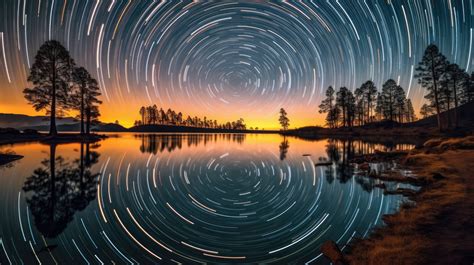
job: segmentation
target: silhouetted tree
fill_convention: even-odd
[[[386,119],[384,111],[384,106],[382,93],[377,93],[376,105],[375,110],[376,116],[376,120],[381,120]]]
[[[418,80],[422,87],[426,89],[429,93],[424,97],[429,100],[436,111],[439,130],[442,130],[442,126],[440,116],[441,109],[440,102],[440,82],[445,70],[445,66],[447,62],[445,56],[440,53],[438,48],[435,44],[430,44],[425,51],[421,62],[419,62],[417,69],[416,67],[417,73],[415,76]]]
[[[400,86],[396,86],[395,91],[395,108],[396,112],[398,115],[398,122],[402,123],[405,112],[406,95],[404,89]]]
[[[364,94],[361,88],[356,88],[354,91],[355,105],[356,103],[355,110],[355,118],[356,124],[360,126],[364,124],[364,111],[365,107],[364,100]]]
[[[145,112],[146,114],[145,108],[146,107],[142,106],[139,111],[140,115],[142,120],[141,119],[141,124],[144,124],[142,125],[146,124],[145,119]]]
[[[326,121],[327,125],[331,128],[335,128],[337,124],[337,117],[335,109],[335,91],[332,86],[329,86],[327,90],[326,91],[326,97],[321,103],[319,106],[319,113],[327,113],[326,117]]]
[[[90,134],[90,129],[92,124],[98,123],[98,117],[100,117],[99,107],[98,105],[102,103],[98,98],[101,94],[98,85],[97,81],[92,77],[88,79],[87,88],[85,94],[85,103],[86,125],[86,134]]]
[[[91,77],[89,73],[86,69],[82,67],[77,67],[79,68],[74,68],[72,75],[72,79],[77,89],[73,97],[72,107],[79,111],[80,125],[80,133],[83,134],[85,133],[85,125],[84,127],[85,119],[85,98],[86,92],[88,88],[89,81]]]
[[[282,107],[279,112],[280,113],[279,122],[285,132],[288,129],[289,125],[289,118],[287,117],[287,113]]]
[[[382,103],[382,109],[383,115],[385,119],[389,119],[390,121],[394,121],[394,117],[396,106],[397,87],[398,87],[396,82],[392,79],[388,79],[383,85],[381,94],[382,100],[381,105]]]
[[[366,122],[370,122],[371,121],[372,113],[372,109],[373,109],[376,98],[377,89],[373,81],[369,80],[362,84],[360,88],[363,94],[364,102],[366,105]]]
[[[463,77],[462,88],[461,102],[464,103],[468,103],[474,101],[474,72],[472,72],[470,76],[468,73],[465,73]]]
[[[454,119],[455,127],[459,126],[458,125],[458,119],[457,108],[459,104],[461,93],[464,85],[465,79],[465,71],[460,68],[457,64],[450,64],[447,66],[446,79],[446,83],[444,89],[444,93],[447,94],[452,92],[452,96],[454,101]],[[448,116],[450,115],[448,112]],[[448,108],[449,110],[449,105]]]
[[[27,80],[32,83],[35,87],[23,89],[24,95],[28,102],[33,105],[36,111],[45,110],[50,116],[50,135],[57,136],[56,119],[57,113],[61,114],[61,111],[68,108],[68,95],[71,89],[69,84],[71,77],[71,73],[74,66],[74,62],[69,53],[58,41],[50,40],[44,43],[39,49]]]
[[[344,127],[348,126],[348,127],[352,126],[352,122],[355,115],[355,99],[351,91],[349,90],[345,87],[341,87],[337,93],[336,102],[336,106],[339,110],[342,116],[341,125]]]
[[[406,121],[409,122],[414,122],[416,119],[416,115],[412,104],[411,99],[406,99],[405,106],[405,111]]]
[[[424,103],[420,109],[420,116],[421,114],[423,118],[426,118],[434,114],[434,108],[429,105],[425,103],[425,105]]]

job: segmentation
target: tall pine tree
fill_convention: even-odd
[[[68,95],[71,89],[70,84],[72,71],[74,66],[74,62],[69,53],[58,41],[50,40],[44,43],[39,49],[32,66],[27,80],[35,86],[31,88],[25,88],[23,92],[25,97],[30,104],[32,104],[36,111],[46,110],[46,113],[50,115],[50,135],[57,136],[56,119],[57,114],[68,108]]]
[[[436,110],[438,126],[439,130],[442,130],[442,126],[440,116],[441,109],[440,100],[440,95],[441,91],[440,85],[441,79],[444,72],[447,61],[444,55],[441,54],[437,46],[431,43],[426,49],[424,53],[423,57],[421,61],[416,69],[418,73],[414,76],[418,79],[419,84],[429,92],[425,97],[429,100]]]

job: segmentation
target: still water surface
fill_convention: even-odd
[[[13,150],[25,157],[6,168],[0,168],[0,264],[77,264],[186,263],[305,263],[324,264],[328,262],[318,250],[324,241],[333,240],[343,247],[354,237],[366,237],[373,227],[382,225],[381,216],[395,211],[403,199],[399,196],[385,196],[380,188],[372,188],[377,181],[355,175],[348,162],[352,155],[387,149],[386,146],[358,141],[325,140],[309,141],[277,135],[235,134],[120,134],[94,144],[73,144],[47,145],[38,143],[18,144],[0,148]],[[314,166],[322,160],[335,162],[330,166]],[[391,146],[391,148],[407,148],[407,146]]]

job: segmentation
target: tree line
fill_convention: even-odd
[[[91,124],[98,122],[99,112],[99,106],[102,102],[97,98],[101,95],[98,83],[89,73],[84,67],[77,67],[68,50],[55,40],[48,40],[39,49],[36,55],[27,80],[34,85],[33,87],[24,89],[23,93],[28,103],[32,105],[36,111],[45,110],[50,116],[50,130],[49,134],[53,136],[57,136],[56,119],[57,116],[62,116],[68,111],[76,111],[79,113],[77,117],[80,121],[81,134],[90,134]]]
[[[341,87],[337,92],[331,85],[326,91],[326,97],[319,106],[319,113],[326,113],[326,125],[331,128],[359,126],[376,121],[386,120],[400,123],[416,121],[416,115],[411,100],[407,98],[404,89],[393,80],[389,79],[382,86],[379,92],[373,81],[369,80],[365,82],[353,92],[346,87]],[[421,85],[428,92],[425,97],[430,102],[421,107],[420,114],[424,117],[434,114],[438,114],[438,125],[441,131],[442,126],[439,114],[443,111],[447,111],[460,105],[474,100],[474,72],[469,75],[456,64],[449,63],[434,44],[427,46],[422,61],[418,64],[416,77]],[[458,123],[457,109],[454,110],[455,127]],[[448,114],[448,128],[452,125]]]
[[[384,120],[388,120],[398,122],[411,122],[417,119],[410,99],[407,99],[404,89],[396,83],[393,79],[389,79],[384,83],[380,92],[378,92],[374,82],[369,80],[365,82],[353,92],[346,87],[341,87],[337,92],[331,85],[326,92],[326,97],[319,106],[319,113],[326,113],[326,125],[331,128],[361,126],[375,121]]]
[[[240,118],[236,121],[222,123],[218,123],[217,120],[209,119],[205,116],[201,119],[202,118],[196,116],[192,117],[188,114],[185,118],[181,111],[177,113],[173,110],[169,108],[166,112],[162,108],[158,109],[157,104],[152,106],[142,106],[139,111],[141,119],[134,122],[134,126],[147,125],[164,125],[185,126],[203,128],[221,129],[236,130],[246,130],[246,125],[243,118]]]
[[[469,75],[466,71],[462,69],[456,64],[449,62],[445,56],[441,53],[436,45],[432,44],[426,48],[422,59],[417,68],[417,74],[418,82],[428,93],[424,96],[429,102],[421,107],[420,113],[424,116],[428,116],[433,114],[437,115],[438,128],[441,130],[447,127],[451,127],[451,113],[447,114],[447,124],[443,124],[441,120],[440,113],[445,111],[449,111],[454,107],[454,127],[458,127],[458,122],[457,107],[462,104],[468,103],[474,101],[474,71]]]

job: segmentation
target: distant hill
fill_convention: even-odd
[[[102,123],[98,125],[93,125],[91,129],[92,131],[103,132],[128,132],[127,128],[123,127],[123,126],[112,123]],[[60,132],[76,132],[80,131],[80,124],[76,122],[77,123],[65,124],[57,125],[57,130]],[[49,129],[49,123],[48,125],[34,126],[30,126],[19,128],[22,129],[33,129],[39,131],[48,131]]]
[[[49,125],[49,116],[31,116],[20,114],[10,114],[0,113],[0,127],[5,128],[12,128],[21,129],[33,127],[38,126],[44,126]],[[59,118],[56,120],[57,125],[68,124],[78,122],[73,118],[67,117],[65,118]]]
[[[13,128],[21,130],[28,129],[32,129],[40,131],[48,131],[50,122],[49,120],[49,116],[31,116],[20,114],[6,114],[0,113],[0,128]],[[77,119],[69,117],[64,118],[57,118],[56,121],[58,131],[69,132],[76,131],[80,131],[80,125]],[[109,132],[125,132],[128,130],[126,128],[120,125],[112,123],[101,123],[101,124],[92,126],[92,130],[96,131]]]

